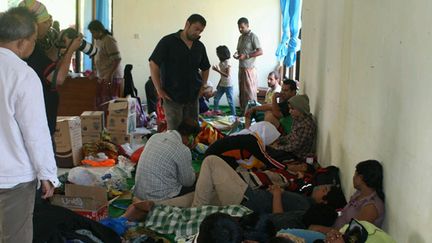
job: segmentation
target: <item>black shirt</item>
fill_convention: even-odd
[[[199,70],[204,71],[209,69],[210,65],[204,44],[198,40],[193,41],[192,47],[189,49],[182,39],[180,37],[181,30],[177,32],[163,37],[159,42],[149,59],[157,64],[160,68],[161,82],[162,87],[175,102],[181,103],[185,103],[193,101],[197,99],[200,88],[202,84],[202,79]]]
[[[45,53],[45,52],[38,43],[37,43],[33,52],[28,59],[25,60],[30,67],[34,70],[42,82],[44,97],[47,118],[49,129],[52,136],[55,132],[58,106],[59,102],[59,96],[56,87],[51,87],[51,83],[46,78],[55,70],[56,66],[56,62],[52,61]]]

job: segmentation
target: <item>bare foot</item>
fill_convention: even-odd
[[[142,211],[148,212],[153,208],[154,204],[154,202],[149,200],[144,200],[146,201],[141,201],[133,203],[134,206],[138,209]]]
[[[132,204],[128,207],[126,211],[122,216],[129,220],[130,221],[139,221],[145,219],[145,218],[147,214],[152,208],[154,206],[154,202],[152,201],[140,201]]]

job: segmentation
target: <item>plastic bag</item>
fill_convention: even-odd
[[[89,170],[88,168],[82,167],[75,167],[70,170],[68,174],[68,178],[67,178],[69,182],[79,185],[90,186],[98,186],[102,185],[102,180],[99,174],[97,174],[93,171]]]

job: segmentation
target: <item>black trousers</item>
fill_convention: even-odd
[[[150,79],[146,82],[145,86],[145,90],[147,102],[147,113],[150,114],[156,111],[156,106],[158,97],[157,92],[153,83],[151,79]]]

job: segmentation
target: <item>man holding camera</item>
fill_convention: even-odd
[[[55,132],[56,123],[59,100],[59,95],[57,89],[57,85],[62,85],[68,73],[73,54],[80,46],[82,39],[82,35],[72,40],[66,37],[64,41],[67,43],[67,48],[57,60],[52,60],[45,49],[43,49],[40,43],[46,36],[52,24],[52,18],[43,4],[38,1],[32,0],[24,0],[19,5],[27,8],[36,15],[37,21],[37,28],[38,32],[36,45],[32,54],[25,60],[30,67],[36,72],[42,82],[45,104],[46,113],[50,132],[52,139]]]

